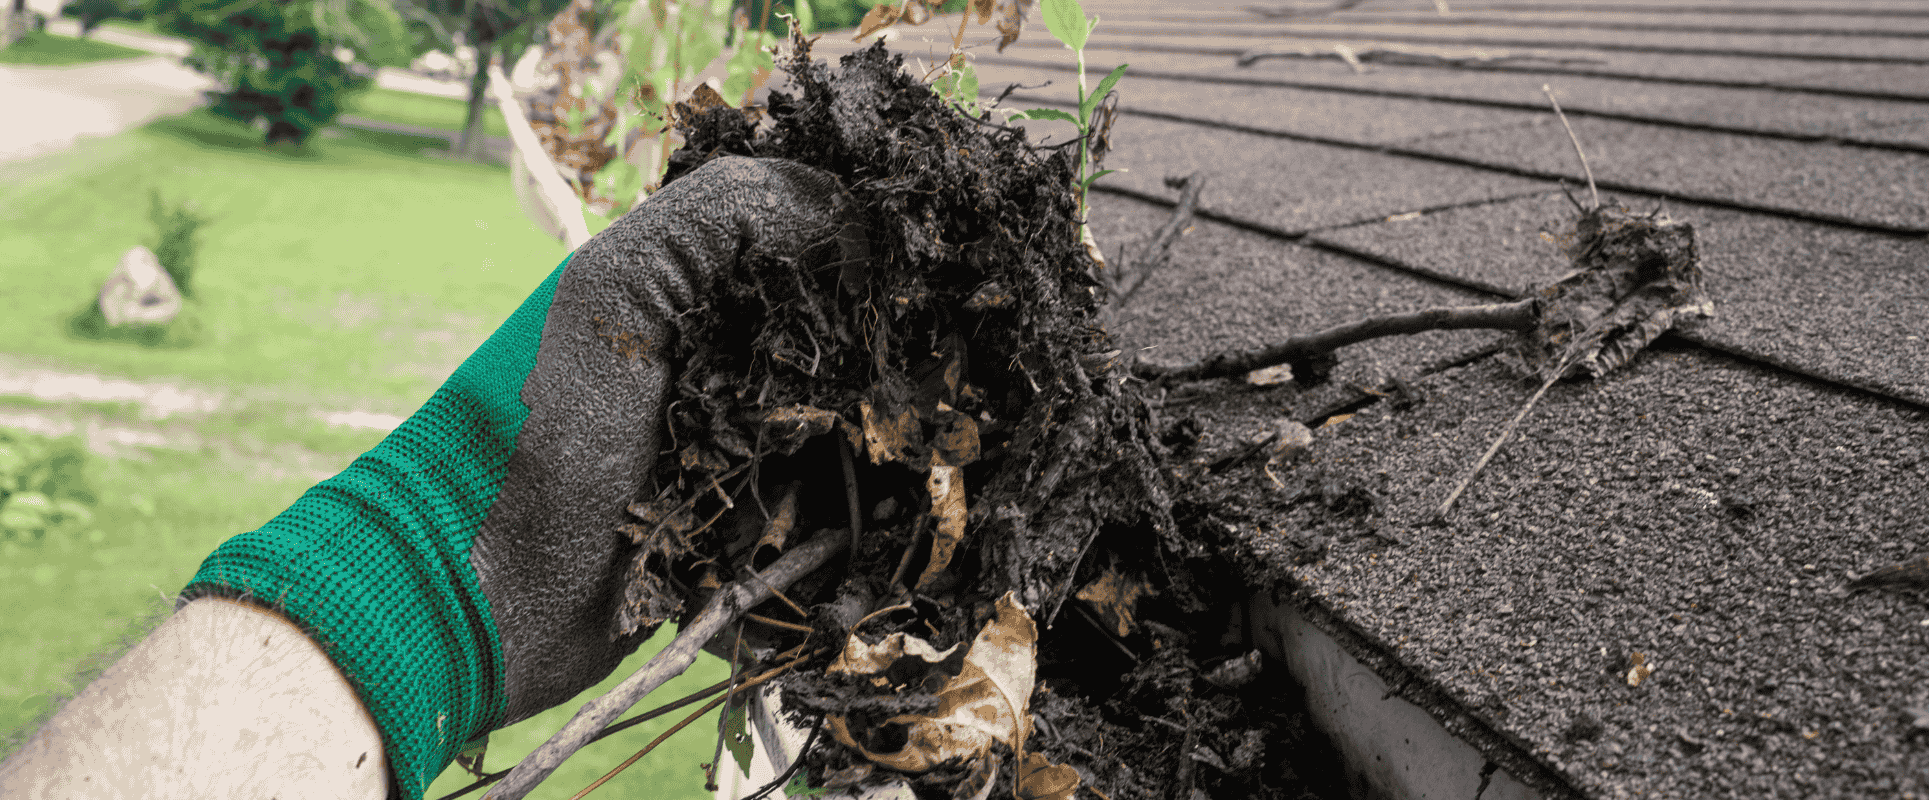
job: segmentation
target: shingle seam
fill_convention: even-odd
[[[1484,5],[1464,5],[1456,1],[1453,6],[1460,10],[1538,11],[1561,10],[1578,10],[1603,13],[1709,14],[1764,15],[1821,15],[1887,17],[1929,17],[1929,11],[1889,9],[1863,9],[1851,7],[1819,6],[1693,6],[1666,4],[1580,5],[1555,5],[1515,3],[1499,3]]]
[[[1364,42],[1386,42],[1445,46],[1498,47],[1521,49],[1735,57],[1836,63],[1929,64],[1929,57],[1782,52],[1729,48],[1672,47],[1609,42],[1576,43],[1551,40],[1490,38],[1463,38],[1392,34],[1356,34],[1344,31],[1317,34],[1273,31],[1257,32],[1235,28],[1198,31],[1181,28],[1141,28],[1111,27],[1107,29],[1108,36],[1206,36],[1320,40],[1346,39]],[[1089,49],[1131,49],[1142,46],[1138,43],[1113,43],[1093,41]]]
[[[1209,128],[1270,137],[1470,168],[1531,179],[1580,183],[1585,180],[1582,176],[1509,165],[1397,146],[1366,143],[1239,124],[1121,106],[1119,113]],[[1646,196],[1825,225],[1838,228],[1908,238],[1929,236],[1929,227],[1897,225],[1788,208],[1750,203],[1719,197],[1685,193],[1609,180],[1596,180],[1601,190]],[[1028,102],[1070,108],[1074,106],[1055,99],[1014,93],[1011,97]]]
[[[1291,25],[1311,22],[1368,27],[1402,25],[1514,27],[1553,30],[1585,30],[1780,36],[1829,36],[1908,39],[1929,38],[1929,31],[1894,31],[1870,28],[1819,28],[1716,25],[1670,25],[1647,22],[1624,22],[1573,20],[1526,20],[1508,17],[1477,17],[1458,14],[1451,17],[1375,18],[1333,16],[1296,20],[1292,17],[1259,17],[1269,23]],[[1238,24],[1252,20],[1227,18],[1216,22]]]
[[[1125,77],[1228,85],[1288,89],[1358,96],[1428,101],[1452,105],[1545,113],[1548,108],[1544,104],[1475,98],[1397,90],[1337,86],[1311,82],[1250,78],[1232,78],[1215,75],[1147,70],[1128,70]],[[1805,143],[1813,143],[1889,151],[1929,154],[1929,145],[1830,135],[1703,123],[1645,115],[1588,109],[1587,107],[1564,104],[1562,109],[1572,117],[1589,117],[1694,131],[1740,135]],[[1060,72],[1076,72],[1076,66],[1053,63],[989,57],[979,60],[981,65],[1009,66]],[[1088,65],[1087,73],[1102,76],[1109,71]],[[1750,86],[1744,88],[1786,91],[1778,87]]]

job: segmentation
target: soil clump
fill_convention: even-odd
[[[848,194],[850,223],[792,262],[746,256],[705,309],[682,320],[674,357],[685,366],[672,393],[659,495],[631,505],[636,552],[615,622],[619,631],[677,618],[747,567],[762,568],[805,532],[841,531],[853,538],[848,557],[800,580],[737,627],[739,644],[761,658],[800,653],[806,658],[779,680],[792,721],[816,733],[805,763],[812,786],[847,787],[903,778],[922,797],[1067,797],[1081,784],[1112,798],[1340,797],[1335,755],[1306,727],[1296,692],[1228,624],[1261,571],[1236,557],[1224,524],[1184,494],[1172,448],[1186,448],[1189,428],[1163,424],[1100,322],[1095,265],[1079,242],[1071,147],[1031,145],[1022,130],[964,116],[907,73],[882,44],[843,58],[839,70],[809,60],[809,44],[797,38],[781,64],[797,93],[773,92],[762,114],[716,105],[675,109],[686,145],[671,156],[665,184],[722,155],[788,159],[835,173]]]

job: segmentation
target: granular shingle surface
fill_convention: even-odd
[[[1204,175],[1201,219],[1117,322],[1121,341],[1169,363],[1381,313],[1518,296],[1565,274],[1569,264],[1541,236],[1574,218],[1553,177],[1579,191],[1582,171],[1558,122],[1535,107],[1541,82],[1561,91],[1596,174],[1632,209],[1663,208],[1695,226],[1715,320],[1663,340],[1602,381],[1554,386],[1440,526],[1422,525],[1534,390],[1479,352],[1503,334],[1461,331],[1343,348],[1332,386],[1251,389],[1231,380],[1179,388],[1161,415],[1202,419],[1201,460],[1229,452],[1284,417],[1317,423],[1365,385],[1403,376],[1416,387],[1317,431],[1309,460],[1265,471],[1257,462],[1206,478],[1201,491],[1287,593],[1356,655],[1495,763],[1522,765],[1540,790],[1598,798],[1929,797],[1929,676],[1929,591],[1846,590],[1852,577],[1929,551],[1929,238],[1929,51],[1915,34],[1929,25],[1929,6],[1902,0],[1701,0],[1685,5],[1604,0],[1457,2],[1442,20],[1430,0],[1373,0],[1306,20],[1269,19],[1235,3],[1081,0],[1102,21],[1086,51],[1091,82],[1122,61],[1146,72],[1122,80],[1111,151],[1092,198],[1092,225],[1107,254],[1120,263],[1170,214],[1166,176]],[[1020,80],[1013,107],[1069,103],[1072,57],[1033,21],[1016,46],[974,48],[986,98]],[[1334,58],[1238,58],[1274,49],[1332,56],[1334,44],[1447,57],[1422,64],[1367,63],[1359,73]],[[902,50],[936,60],[915,38],[949,39],[956,17],[905,33]],[[1655,670],[1639,687],[1626,681],[1637,651]],[[1059,143],[1070,133],[1064,123],[1026,123]],[[1303,492],[1345,494],[1348,504],[1305,503]],[[858,45],[824,40],[818,54],[833,57]],[[1272,3],[1305,12],[1323,3]]]
[[[1492,361],[1450,371],[1422,383],[1427,402],[1403,412],[1381,403],[1319,433],[1306,470],[1368,487],[1384,499],[1384,519],[1405,547],[1299,504],[1249,530],[1254,548],[1271,556],[1309,592],[1401,659],[1437,679],[1475,715],[1515,735],[1587,793],[1603,797],[1897,796],[1929,791],[1929,743],[1913,736],[1903,708],[1929,700],[1929,608],[1917,597],[1843,591],[1849,577],[1929,548],[1929,416],[1691,350],[1654,352],[1597,384],[1558,386],[1475,483],[1443,527],[1422,525],[1531,392]],[[1249,470],[1239,493],[1260,508],[1282,490]],[[1326,558],[1295,565],[1293,536],[1326,536]],[[1625,679],[1633,652],[1643,653],[1657,671],[1637,688]],[[1577,726],[1601,729],[1591,740],[1567,735]]]

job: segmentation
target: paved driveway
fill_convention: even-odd
[[[0,127],[0,162],[29,158],[67,148],[80,136],[111,136],[160,117],[186,112],[204,103],[199,94],[213,83],[166,54],[147,57],[64,67],[0,66],[0,109],[5,109],[10,121]],[[49,30],[71,34],[72,23],[52,23]]]

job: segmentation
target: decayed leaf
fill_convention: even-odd
[[[865,749],[851,734],[845,721],[836,715],[827,718],[835,739],[883,767],[916,774],[953,759],[970,761],[982,757],[994,743],[1003,743],[1021,752],[1030,724],[1029,699],[1035,684],[1037,631],[1034,622],[1009,591],[997,601],[995,617],[981,630],[966,653],[962,671],[938,692],[939,708],[931,716],[905,715],[888,719],[887,724],[907,724],[907,742],[900,751],[879,754]],[[874,664],[878,660],[872,652],[859,655]],[[847,653],[839,657],[838,665],[844,664],[851,646],[847,643]]]
[[[861,41],[866,37],[895,23],[901,14],[901,9],[888,3],[882,3],[871,8],[860,23],[860,30],[852,41]]]
[[[1518,350],[1523,361],[1541,379],[1584,377],[1596,379],[1623,365],[1656,337],[1677,326],[1713,317],[1714,307],[1704,290],[1693,230],[1688,223],[1604,208],[1582,215],[1566,249],[1577,270],[1540,293],[1540,321],[1534,330],[1523,333]]]
[[[788,534],[794,529],[798,511],[798,493],[802,483],[792,483],[784,491],[752,553],[752,567],[760,570],[779,557],[786,546]]]
[[[931,513],[936,522],[929,562],[917,581],[917,587],[922,588],[944,571],[963,538],[967,511],[963,473],[960,467],[945,464],[941,453],[934,451],[927,481],[927,489],[931,497]]]
[[[1032,4],[1032,0],[996,0],[999,18],[996,27],[1002,35],[997,49],[1000,54],[1009,45],[1017,41],[1021,32],[1024,19]]]
[[[1637,687],[1654,672],[1654,665],[1647,661],[1645,654],[1635,651],[1631,656],[1632,667],[1627,674],[1626,679],[1628,684],[1632,687]]]
[[[891,634],[875,645],[868,644],[855,634],[849,634],[844,648],[827,672],[863,676],[881,673],[904,657],[916,657],[934,665],[950,657],[962,643],[940,651],[921,638],[900,632]]]
[[[1260,386],[1271,386],[1283,384],[1289,382],[1293,379],[1293,374],[1290,364],[1282,364],[1252,371],[1246,374],[1245,379],[1249,384]]]
[[[1076,770],[1068,765],[1053,765],[1042,754],[1031,752],[1025,754],[1025,759],[1019,771],[1018,796],[1023,800],[1070,800],[1080,784],[1080,778]]]
[[[976,461],[980,456],[980,444],[977,421],[964,413],[958,412],[940,402],[937,407],[936,421],[939,428],[932,442],[934,462],[955,467],[961,467]]]
[[[874,464],[882,464],[889,461],[905,461],[913,442],[919,438],[921,432],[913,409],[905,409],[895,414],[890,414],[875,407],[869,400],[860,402],[863,432],[867,453]]]
[[[841,421],[836,413],[824,409],[803,405],[792,405],[771,410],[765,413],[762,421],[767,443],[775,444],[779,451],[787,455],[793,454],[809,439],[829,431]]]
[[[1135,626],[1134,613],[1137,600],[1142,597],[1157,594],[1143,578],[1125,575],[1114,567],[1108,567],[1098,578],[1078,591],[1075,597],[1089,604],[1109,623],[1115,626],[1117,635],[1123,637],[1130,635]]]
[[[970,8],[977,13],[977,24],[983,25],[988,23],[996,5],[996,0],[971,0]]]

